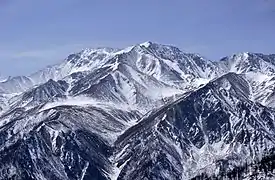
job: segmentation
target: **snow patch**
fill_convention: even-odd
[[[148,48],[152,43],[150,41],[146,41],[146,42],[140,44],[140,46],[145,46],[143,47]]]

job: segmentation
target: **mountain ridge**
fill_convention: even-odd
[[[275,146],[275,56],[256,53],[243,53],[229,56],[218,61],[211,61],[197,54],[183,52],[177,47],[150,42],[146,42],[123,49],[108,48],[88,49],[70,55],[61,63],[37,72],[28,76],[16,77],[0,83],[0,179],[109,179],[113,180],[140,179],[191,179],[206,173],[208,177],[221,177],[244,165],[259,162],[266,156],[273,157],[269,153]],[[250,178],[249,172],[242,172],[243,179]],[[264,174],[256,171],[252,173]]]

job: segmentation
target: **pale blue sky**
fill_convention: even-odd
[[[13,0],[0,0],[0,73],[4,75],[15,75],[28,74],[47,65],[55,63],[62,60],[71,52],[77,51],[85,47],[109,46],[114,47],[124,47],[149,40],[165,44],[173,44],[185,51],[196,52],[215,60],[227,55],[237,52],[248,51],[252,52],[275,53],[275,0],[14,0]]]

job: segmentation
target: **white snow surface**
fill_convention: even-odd
[[[65,94],[63,99],[56,99],[51,102],[47,102],[38,110],[37,115],[31,117],[27,117],[22,121],[18,121],[13,131],[21,137],[40,121],[42,121],[45,116],[44,112],[60,106],[97,107],[102,109],[107,112],[115,110],[121,110],[127,112],[137,111],[141,114],[145,114],[165,104],[167,99],[174,101],[182,94],[188,91],[193,91],[220,77],[225,74],[231,72],[242,75],[249,85],[249,97],[251,101],[258,102],[265,106],[275,107],[275,67],[271,60],[267,61],[260,55],[246,52],[229,56],[225,62],[215,62],[209,61],[197,55],[186,54],[171,46],[157,45],[149,41],[123,49],[102,48],[94,49],[85,49],[60,63],[46,68],[31,75],[0,80],[0,115],[12,110],[11,108],[15,103],[12,98],[18,95],[24,95],[27,91],[38,87],[51,79],[55,81],[63,80],[67,83],[69,87]],[[108,77],[112,77],[115,85],[108,90],[114,99],[118,99],[120,103],[109,100],[101,100],[81,94],[75,96],[70,94],[70,90],[75,86],[79,79],[74,79],[73,75],[79,73],[85,75],[96,72],[107,67],[111,67],[111,71],[98,79],[93,85],[99,84]],[[207,143],[200,149],[192,146],[192,159],[188,159],[184,168],[190,172],[193,170],[195,164],[198,171],[207,171],[215,175],[216,171],[213,164],[216,160],[224,158],[233,151],[229,145],[225,145],[223,141],[211,145]],[[100,135],[105,136],[110,142],[114,142],[118,136],[123,133],[126,129],[124,129],[119,132],[111,133],[103,130]],[[118,179],[116,178],[127,161],[119,168],[114,167],[113,172],[110,176],[112,180]],[[137,124],[138,119],[131,119],[127,122],[117,119],[128,128]],[[240,154],[244,152],[248,153],[249,149],[234,143],[235,148],[234,151]],[[225,90],[229,92],[233,87],[228,81],[224,81],[219,91]],[[0,120],[0,127],[9,124],[12,114]],[[234,106],[238,100],[225,96],[224,99],[228,105]],[[143,102],[138,103],[141,95],[149,98],[145,100],[151,102],[147,104]],[[182,155],[182,149],[176,144],[172,144],[178,154]],[[59,132],[52,131],[51,134],[54,143]],[[34,107],[23,107],[29,102],[24,102],[22,106],[25,111],[31,110]],[[144,103],[147,107],[146,112],[142,111],[139,106]],[[89,164],[85,164],[81,178],[82,180]],[[233,118],[231,123],[232,127],[236,125],[237,120]],[[100,114],[95,121],[100,124],[100,120],[103,118]],[[252,126],[246,126],[247,131],[253,131]],[[213,97],[209,97],[215,104],[217,100]],[[199,132],[194,126],[194,136]],[[121,156],[126,148],[116,155]],[[253,112],[255,117],[259,116],[258,112]],[[125,71],[121,70],[121,65],[124,65]],[[106,87],[111,82],[108,82],[102,86]],[[249,145],[252,147],[259,142]],[[188,174],[184,174],[183,177],[188,177]],[[268,141],[267,146],[272,146]],[[265,132],[270,132],[266,128]],[[260,153],[264,150],[259,149]],[[166,176],[165,171],[162,175]],[[52,147],[55,148],[55,142]],[[93,84],[89,84],[89,88]],[[81,88],[78,92],[82,92]],[[167,142],[171,140],[165,139]]]
[[[79,96],[75,97],[69,97],[66,99],[54,102],[50,102],[45,105],[40,111],[44,111],[55,107],[67,105],[70,106],[91,106],[107,108],[112,108],[124,110],[129,111],[138,109],[134,109],[136,108],[125,104],[116,104],[112,102],[107,102],[101,101],[91,98],[83,96]]]

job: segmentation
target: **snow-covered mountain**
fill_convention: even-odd
[[[249,85],[243,77],[234,73],[229,73],[209,83],[198,90],[192,92],[145,118],[138,124],[127,130],[116,142],[116,147],[117,151],[116,160],[121,171],[118,179],[180,179],[190,179],[194,177],[199,173],[205,172],[210,175],[216,175],[244,164],[246,162],[252,162],[254,158],[267,152],[274,147],[275,124],[273,111],[259,104],[249,100]]]
[[[256,53],[240,53],[232,56],[226,57],[221,60],[220,63],[223,68],[230,72],[234,72],[236,73],[245,75],[250,84],[251,88],[251,99],[255,101],[259,102],[267,106],[274,107],[275,99],[273,91],[275,87],[274,81],[275,75],[275,54],[267,55]]]
[[[234,179],[233,173],[238,170],[238,179],[252,178],[251,173],[264,175],[263,170],[252,171],[264,159],[271,163],[275,146],[275,99],[274,95],[275,81],[275,55],[266,55],[258,53],[241,53],[226,57],[218,61],[211,61],[197,54],[184,52],[173,46],[147,42],[123,49],[107,48],[86,49],[70,55],[61,63],[51,66],[27,76],[12,77],[0,82],[0,179],[140,179],[206,179],[206,176],[221,179],[226,177]],[[243,166],[250,167],[246,172],[239,171]],[[268,176],[272,177],[273,165]]]
[[[17,104],[14,100],[23,101],[27,101],[19,99],[28,91],[32,91],[33,88],[38,89],[50,80],[57,81],[61,80],[68,84],[68,89],[64,93],[68,96],[76,96],[83,95],[106,101],[111,101],[123,103],[137,107],[145,112],[155,107],[156,105],[161,104],[164,98],[185,92],[195,88],[207,82],[214,77],[218,76],[219,70],[216,65],[212,62],[203,58],[196,54],[184,53],[177,48],[172,46],[162,45],[150,42],[146,42],[122,50],[109,48],[85,49],[81,52],[69,55],[64,62],[53,66],[50,66],[29,76],[11,78],[0,84],[0,89],[3,89],[1,94],[16,94],[15,98],[12,98],[10,104]],[[29,104],[24,102],[18,104]]]

